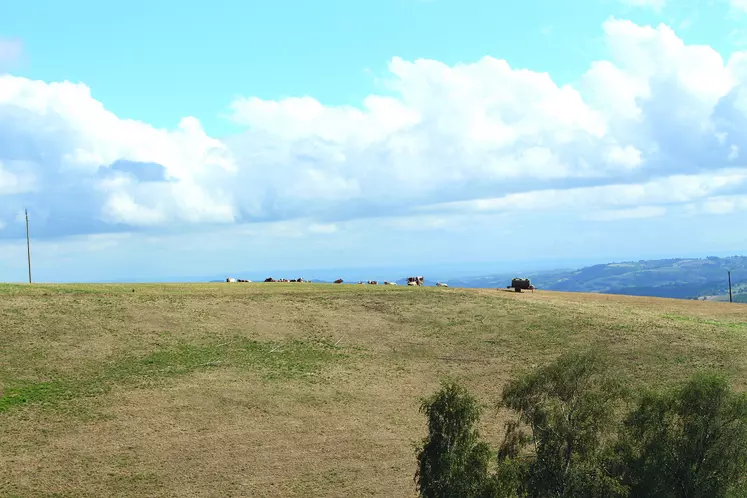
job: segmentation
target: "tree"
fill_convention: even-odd
[[[501,405],[518,413],[518,422],[509,423],[504,442],[499,452],[499,464],[507,465],[511,461],[523,461],[524,470],[510,475],[524,475],[525,479],[519,483],[518,493],[524,492],[531,497],[567,497],[626,496],[626,491],[606,466],[606,436],[615,430],[614,408],[623,391],[607,374],[607,364],[603,357],[594,351],[564,355],[551,364],[531,374],[510,382],[503,391]],[[529,434],[525,433],[521,426],[528,428]]]
[[[476,400],[462,387],[453,382],[443,384],[441,390],[422,402],[421,412],[426,415],[428,422],[428,434],[417,450],[418,468],[415,478],[419,494],[425,498],[478,498],[490,495],[488,475],[488,466],[490,459],[490,451],[487,445],[481,441],[476,427],[480,416],[480,410]]]
[[[428,417],[428,435],[418,449],[418,469],[415,480],[423,498],[537,498],[560,497],[589,498],[743,498],[747,497],[747,394],[733,393],[724,377],[698,374],[681,387],[661,392],[645,392],[633,405],[634,409],[625,416],[619,403],[625,400],[625,391],[610,376],[606,360],[596,352],[564,354],[550,365],[508,383],[502,393],[500,405],[515,412],[518,416],[506,424],[506,433],[493,471],[489,472],[490,449],[480,439],[477,429],[480,411],[475,399],[455,383],[444,384],[441,390],[423,402],[420,409]]]
[[[662,393],[646,393],[640,400],[637,407],[625,420],[626,433],[620,449],[627,456],[627,479],[635,496],[670,498],[710,498],[747,496],[747,396],[732,392],[726,380],[718,375],[698,375],[680,388]]]

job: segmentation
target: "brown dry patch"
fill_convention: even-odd
[[[53,423],[41,427],[43,443],[12,457],[0,456],[0,461],[14,485],[5,490],[45,494],[70,492],[106,496],[122,493],[132,497],[144,491],[149,496],[413,496],[411,444],[420,431],[421,422],[417,413],[416,398],[422,387],[417,380],[394,393],[379,383],[364,382],[355,372],[347,372],[337,385],[267,384],[242,372],[223,370],[193,375],[166,389],[116,392],[107,397],[103,420],[60,427]],[[133,488],[123,487],[124,482],[132,480]]]

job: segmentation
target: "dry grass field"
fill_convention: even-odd
[[[460,378],[486,405],[482,431],[496,442],[502,433],[502,415],[491,408],[506,380],[572,349],[599,345],[612,353],[618,373],[632,385],[667,385],[706,367],[728,373],[737,388],[747,388],[747,305],[610,296],[539,292],[518,294],[507,291],[302,284],[84,285],[0,285],[0,496],[265,496],[414,497],[415,444],[424,434],[424,418],[418,413],[419,399],[437,389],[441,378]]]

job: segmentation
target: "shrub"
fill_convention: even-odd
[[[499,451],[499,459],[522,459],[526,468],[519,491],[531,497],[566,496],[578,497],[591,496],[624,496],[625,492],[618,479],[612,476],[606,466],[606,436],[614,432],[615,423],[614,412],[622,390],[607,374],[607,366],[603,357],[594,351],[561,356],[557,361],[531,374],[510,382],[503,391],[501,405],[518,413],[518,422],[509,423],[504,443]],[[521,457],[527,446],[531,446],[529,453]],[[522,425],[528,429],[528,435],[523,432]]]
[[[490,458],[490,451],[487,445],[480,440],[476,425],[479,421],[480,409],[475,399],[462,387],[454,383],[445,383],[440,391],[422,402],[421,411],[426,415],[428,422],[428,433],[418,450],[418,468],[415,479],[421,496],[427,498],[474,498],[486,496],[488,483],[488,466]]]
[[[609,375],[606,361],[598,353],[565,354],[548,366],[509,382],[503,390],[500,405],[515,412],[517,417],[507,423],[504,440],[497,452],[495,469],[489,473],[490,448],[481,441],[476,427],[480,413],[476,400],[463,388],[453,383],[444,384],[441,390],[423,402],[421,410],[428,418],[428,435],[418,449],[417,485],[421,496],[429,498],[465,497],[522,498],[570,497],[579,498],[707,498],[747,498],[747,395],[733,392],[723,377],[699,374],[680,388],[662,392],[647,392],[640,397],[627,415],[623,410],[624,391]]]
[[[747,395],[733,393],[724,378],[712,375],[697,375],[681,388],[661,393],[650,392],[642,396],[635,410],[627,417],[621,448],[627,458],[626,478],[630,485],[634,496],[647,497],[715,498],[745,495],[747,468]]]

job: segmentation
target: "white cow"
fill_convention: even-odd
[[[437,282],[436,286],[439,287],[448,287],[448,284],[444,283]]]
[[[414,283],[414,285],[416,285],[420,286],[424,285],[424,277],[420,276],[417,276],[413,277],[408,277],[408,285],[410,285],[410,283]]]
[[[237,282],[236,278],[232,277],[227,277],[226,280],[226,282],[230,283],[234,283]]]

